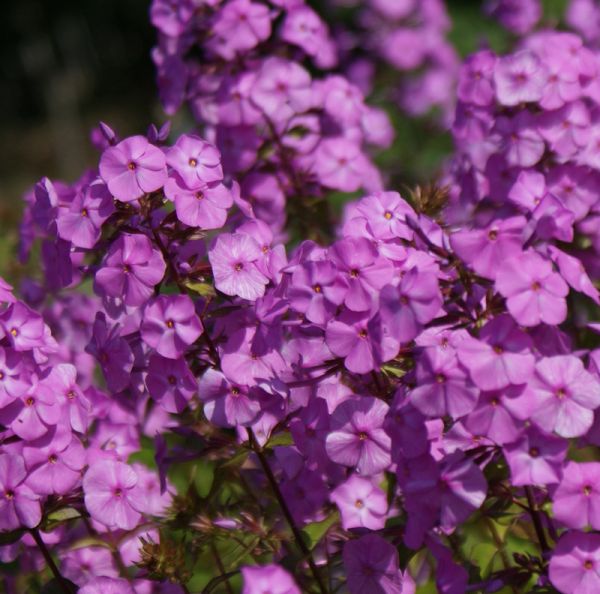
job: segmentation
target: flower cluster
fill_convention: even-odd
[[[173,114],[185,101],[208,138],[218,147],[229,175],[234,174],[257,217],[267,223],[276,231],[282,230],[288,214],[297,221],[303,216],[320,217],[319,204],[332,191],[353,192],[363,188],[370,191],[382,189],[382,181],[366,150],[368,146],[387,147],[393,138],[391,126],[383,110],[367,105],[360,89],[346,78],[331,72],[337,61],[337,52],[326,25],[319,15],[302,0],[265,2],[261,0],[229,0],[225,2],[178,0],[153,0],[151,11],[152,22],[159,32],[159,42],[153,53],[162,100],[167,113]],[[322,71],[321,77],[310,73],[316,68]]]
[[[364,144],[386,145],[391,136],[386,117],[365,104],[359,88],[337,74],[314,79],[305,65],[328,70],[335,62],[334,46],[324,22],[301,0],[154,0],[150,18],[161,34],[155,57],[168,110],[188,101],[204,129],[171,139],[168,125],[122,139],[104,123],[97,129],[98,165],[72,184],[42,179],[27,195],[19,248],[22,260],[40,257],[40,275],[23,283],[22,300],[0,279],[0,560],[7,565],[7,593],[41,590],[86,594],[184,594],[219,590],[249,594],[332,594],[410,594],[431,578],[440,592],[551,591],[569,594],[600,591],[600,467],[592,449],[600,444],[600,349],[596,348],[600,237],[598,184],[598,55],[573,34],[546,31],[523,38],[517,51],[503,57],[483,49],[466,60],[459,77],[454,154],[443,187],[427,187],[406,196],[381,189],[381,177],[364,153]],[[414,22],[439,22],[417,34],[439,49],[444,28],[440,2],[371,1],[363,16],[385,33],[379,47],[388,60],[414,60],[406,69],[422,67],[434,56],[410,41]],[[331,190],[361,190],[368,194],[346,206],[336,227],[320,207]],[[533,25],[525,3],[498,2],[493,8],[508,27],[522,33]],[[472,551],[482,543],[490,553],[484,561]]]

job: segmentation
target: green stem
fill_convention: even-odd
[[[64,594],[73,594],[73,591],[60,572],[42,538],[37,528],[35,528],[30,530],[31,533],[47,564]]]
[[[249,427],[247,430],[251,447],[256,454],[266,477],[276,498],[290,528],[295,538],[296,543],[302,554],[306,559],[321,594],[327,594],[327,589],[313,558],[310,549],[307,547],[302,535],[294,520],[290,510],[280,489],[276,479],[265,455],[258,443],[252,430]]]

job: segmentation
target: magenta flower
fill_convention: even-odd
[[[242,567],[241,571],[244,583],[242,591],[242,594],[301,594],[300,590],[289,573],[279,566],[274,564],[263,566],[246,566]]]
[[[383,428],[384,419],[389,409],[388,405],[379,399],[365,396],[344,401],[337,406],[331,418],[331,430],[326,440],[326,449],[328,457],[333,461],[342,465],[356,468],[359,473],[366,476],[374,475],[388,468],[391,462],[390,455],[391,440]]]
[[[46,327],[43,318],[23,303],[19,301],[13,304],[6,310],[0,314],[0,330],[8,339],[12,347],[16,351],[28,351],[34,348],[45,346],[46,338]]]
[[[165,410],[172,413],[181,413],[187,406],[192,397],[197,391],[197,381],[183,358],[165,358],[155,354],[151,356],[148,362],[148,372],[145,379],[145,383],[151,397]]]
[[[461,259],[472,267],[478,274],[487,278],[495,279],[499,266],[508,258],[520,254],[523,243],[523,237],[526,221],[524,217],[518,216],[502,220],[496,220],[483,229],[461,230],[451,235],[451,245],[455,252]]]
[[[334,489],[331,493],[330,498],[337,506],[340,512],[342,524],[344,530],[358,527],[367,528],[371,530],[381,530],[385,525],[388,506],[386,494],[369,479],[352,474],[351,477]]]
[[[78,594],[137,594],[128,580],[104,576],[99,577],[95,577],[78,590]]]
[[[143,508],[144,503],[142,493],[136,487],[139,478],[132,468],[123,462],[106,459],[91,463],[83,479],[83,485],[85,506],[93,519],[110,528],[120,528],[126,530],[130,530],[136,527],[141,518],[140,512]]]
[[[234,59],[236,53],[243,53],[250,50],[270,36],[271,32],[271,14],[269,8],[263,4],[246,0],[234,0],[224,6],[217,14],[216,19],[211,29],[212,36],[207,45],[224,59],[229,60]]]
[[[549,577],[552,584],[563,594],[596,594],[600,589],[600,535],[593,533],[584,533],[572,531],[562,535],[557,544],[549,564]]]
[[[405,344],[411,341],[420,333],[424,326],[439,314],[443,303],[437,277],[433,272],[419,271],[417,267],[412,267],[402,278],[398,286],[386,285],[381,291],[379,299],[382,325],[395,340]]]
[[[563,437],[570,438],[584,435],[592,425],[594,415],[593,411],[600,406],[600,383],[596,377],[586,371],[581,360],[571,354],[542,358],[536,365],[535,374],[529,383],[528,391],[532,400],[532,408],[531,419],[546,432],[554,432]]]
[[[494,94],[494,90],[492,78],[496,61],[496,57],[490,50],[481,50],[470,56],[466,59],[460,71],[458,83],[457,94],[458,98],[463,102],[474,104],[480,106],[485,106],[489,105],[493,102]]]
[[[517,441],[505,445],[503,449],[511,474],[511,481],[514,486],[531,485],[544,485],[556,483],[560,481],[563,462],[565,458],[568,444],[565,440],[544,434],[532,427],[522,433]]]
[[[452,349],[432,348],[426,348],[418,360],[416,371],[416,386],[410,393],[411,403],[424,415],[432,417],[440,417],[448,415],[455,419],[465,415],[472,411],[476,406],[479,394],[479,390],[471,383],[465,370],[460,365],[455,353]]]
[[[62,433],[52,430],[38,440],[28,443],[23,449],[23,456],[30,473],[27,479],[27,484],[38,494],[46,495],[53,494],[65,495],[78,485],[81,479],[81,471],[86,463],[86,453],[80,441],[69,433]]]
[[[328,260],[305,262],[294,270],[288,292],[288,298],[293,309],[304,314],[308,320],[316,324],[324,325],[333,317],[337,308],[344,300],[348,288],[336,266]]]
[[[22,355],[12,349],[0,347],[0,408],[4,407],[25,394],[29,386],[28,378],[29,374],[25,365]]]
[[[568,286],[559,274],[553,272],[552,264],[534,251],[526,251],[520,255],[508,259],[500,267],[496,276],[496,288],[507,300],[507,308],[518,323],[524,326],[536,326],[542,322],[552,325],[561,324],[566,318],[567,314],[566,297],[569,291]]]
[[[496,89],[496,97],[501,104],[507,106],[515,106],[522,103],[539,101],[542,97],[543,89],[546,79],[546,72],[538,57],[533,52],[525,50],[511,55],[499,58],[496,63],[494,73],[494,81]]]
[[[600,463],[594,462],[579,463],[575,462],[568,462],[565,467],[561,481],[553,496],[553,514],[556,519],[570,528],[583,529],[590,526],[597,531],[600,527]]]
[[[71,364],[58,364],[52,368],[51,373],[40,382],[37,394],[44,394],[48,402],[55,398],[63,413],[65,422],[69,425],[71,429],[80,433],[85,433],[88,427],[88,418],[91,407],[90,403],[77,384],[77,369]]]
[[[181,357],[188,346],[195,342],[202,333],[203,329],[200,319],[196,314],[194,304],[190,297],[186,295],[168,296],[162,295],[147,304],[144,310],[142,323],[140,329],[143,340],[149,346],[153,348],[164,357],[174,359]]]
[[[399,346],[398,342],[391,337],[384,335],[378,318],[370,318],[368,314],[349,311],[345,311],[327,324],[325,339],[327,345],[335,355],[344,358],[344,365],[349,371],[362,374],[378,369],[383,362],[393,359],[398,352]]]
[[[223,233],[219,235],[215,243],[209,251],[208,256],[212,267],[215,280],[215,285],[218,290],[228,295],[240,297],[247,300],[254,301],[264,295],[265,287],[270,280],[257,268],[257,263],[263,254],[257,241],[249,235],[244,233],[228,234]]]
[[[92,249],[100,238],[101,226],[115,210],[112,197],[107,189],[106,185],[100,180],[95,180],[83,191],[76,193],[72,201],[67,208],[59,209],[57,220],[57,228],[59,237],[70,242],[77,247]]]
[[[196,136],[183,134],[178,139],[176,143],[166,152],[166,159],[169,166],[173,168],[180,177],[186,187],[190,189],[196,189],[207,185],[212,182],[220,182],[223,178],[220,153],[216,147]]]
[[[231,382],[219,371],[208,368],[199,381],[198,390],[200,399],[204,402],[204,412],[207,418],[217,426],[226,427],[234,427],[238,425],[246,426],[253,422],[261,411],[260,402],[249,394],[248,386],[238,385]]]
[[[39,524],[41,517],[40,497],[26,485],[25,481],[27,474],[23,458],[19,455],[3,452],[0,456],[0,532],[13,530],[22,527],[34,528]]]
[[[220,182],[216,182],[203,185],[195,189],[189,189],[181,184],[177,178],[169,178],[165,185],[165,195],[174,202],[178,219],[186,225],[207,230],[221,228],[227,220],[227,209],[232,206],[233,200],[230,190]]]
[[[358,539],[349,541],[344,545],[343,554],[344,566],[346,570],[348,591],[352,594],[403,594],[403,581],[399,566],[398,552],[395,547],[376,534],[369,534]]]
[[[126,306],[138,306],[144,304],[153,293],[155,285],[161,281],[165,273],[166,266],[160,251],[154,249],[152,242],[145,235],[123,233],[111,245],[101,267],[96,273],[94,281],[94,290],[101,296],[122,299]]]
[[[365,170],[369,169],[369,163],[362,151],[359,144],[347,138],[336,137],[322,140],[316,152],[314,168],[321,183],[325,186],[345,192],[353,192],[364,186]]]
[[[389,283],[393,268],[391,262],[385,258],[380,257],[376,249],[367,239],[352,237],[337,241],[329,251],[329,255],[338,268],[348,286],[348,290],[345,297],[344,304],[352,311],[361,312],[370,310],[377,292]]]
[[[510,316],[501,315],[488,322],[481,331],[478,339],[469,336],[464,338],[458,345],[457,352],[459,360],[469,371],[472,381],[482,390],[500,390],[510,385],[526,384],[533,372],[535,359],[532,353],[533,344],[529,336],[520,331]]]
[[[147,193],[155,191],[162,187],[167,178],[166,160],[163,152],[158,148],[154,146],[143,136],[133,136],[122,141],[116,145],[105,150],[100,160],[99,167],[100,174],[112,194],[119,200],[125,202],[133,201]]]

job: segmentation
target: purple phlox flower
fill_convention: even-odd
[[[95,577],[81,587],[78,591],[79,594],[137,594],[128,580],[114,577],[101,576],[99,577]]]
[[[518,35],[524,35],[533,28],[542,16],[542,8],[539,0],[487,0],[485,6],[486,12],[497,19],[505,28]]]
[[[218,119],[221,124],[228,126],[253,125],[259,122],[261,118],[261,113],[253,103],[250,98],[251,92],[254,86],[257,76],[257,72],[250,70],[248,71],[243,71],[235,76],[228,76],[224,77],[218,90],[217,95],[217,101]]]
[[[120,528],[126,530],[130,530],[136,527],[141,518],[140,510],[144,509],[144,496],[141,490],[137,487],[138,477],[135,471],[125,463],[108,459],[91,463],[83,479],[84,498],[86,507],[93,519],[110,528]]]
[[[253,422],[261,410],[260,402],[251,392],[247,386],[232,383],[219,371],[209,368],[199,380],[198,389],[199,396],[204,404],[204,412],[207,418],[217,426],[232,427],[239,425],[246,426]]]
[[[346,192],[353,192],[362,187],[367,187],[366,180],[367,174],[372,165],[362,151],[358,142],[339,137],[322,139],[315,153],[313,168],[320,181],[324,186]]]
[[[142,512],[156,516],[160,516],[164,515],[171,504],[173,496],[169,490],[161,491],[160,479],[158,473],[139,463],[134,463],[133,468],[139,478],[135,489],[143,495],[139,498],[143,503]]]
[[[465,427],[477,437],[485,436],[490,440],[500,445],[514,441],[519,437],[523,424],[519,416],[511,412],[516,408],[521,409],[523,401],[520,397],[524,390],[524,386],[510,386],[497,391],[481,392],[477,406],[465,419]]]
[[[263,4],[246,0],[233,0],[218,10],[211,28],[212,35],[207,44],[210,49],[226,60],[233,60],[236,54],[242,54],[250,50],[270,36],[272,14],[268,7]]]
[[[563,534],[559,540],[553,552],[549,567],[549,577],[552,584],[562,594],[594,594],[600,590],[600,535],[596,533],[585,533],[574,531],[570,531]]]
[[[329,491],[327,486],[322,477],[322,473],[305,467],[301,467],[297,475],[286,479],[282,481],[281,486],[282,494],[289,506],[294,520],[300,524],[303,524],[323,518],[322,511],[323,505],[328,500]]]
[[[285,122],[297,114],[305,112],[313,105],[313,94],[310,74],[296,62],[289,61],[278,57],[269,57],[263,63],[257,77],[251,93],[251,99],[254,105],[269,118],[277,122]]]
[[[0,423],[11,428],[14,433],[26,441],[34,440],[46,434],[50,427],[60,422],[61,418],[61,411],[58,399],[54,393],[41,390],[38,390],[38,380],[37,376],[32,376],[29,388],[20,398],[16,399],[9,405],[0,410]]]
[[[337,506],[341,514],[342,526],[345,531],[358,526],[372,530],[384,529],[388,507],[386,493],[371,481],[373,480],[355,475],[351,475],[345,482],[337,486],[331,493],[330,498]]]
[[[96,358],[99,362],[109,390],[113,392],[118,392],[124,389],[129,384],[131,377],[130,373],[133,367],[134,357],[128,342],[118,334],[121,328],[117,325],[109,328],[104,313],[98,312],[94,321],[92,338],[86,348],[87,352]]]
[[[296,446],[301,454],[305,456],[308,461],[320,464],[326,459],[325,442],[330,427],[328,406],[324,398],[312,398],[307,405],[301,411],[298,415],[294,417],[290,423],[290,431]]]
[[[392,441],[392,454],[395,461],[401,458],[414,458],[425,454],[429,449],[429,443],[425,417],[408,401],[402,388],[397,391],[384,425],[385,429]]]
[[[597,531],[600,526],[600,463],[594,462],[568,462],[564,467],[562,479],[553,496],[553,516],[569,528],[583,529],[590,526]]]
[[[345,311],[336,318],[330,321],[327,325],[325,338],[327,345],[335,355],[344,358],[345,367],[354,373],[363,374],[380,368],[381,364],[394,358],[399,351],[399,344],[393,337],[387,336],[383,333],[379,316],[372,318],[365,312],[361,313],[349,311]]]
[[[47,339],[46,335],[47,329],[43,319],[39,314],[20,301],[17,301],[8,307],[5,311],[0,314],[0,332],[2,336],[6,336],[10,344],[15,351],[29,351],[37,347],[43,347],[47,346]]]
[[[562,201],[562,204],[573,213],[578,222],[587,215],[597,201],[595,190],[598,184],[599,176],[598,172],[593,171],[586,167],[580,167],[570,164],[554,167],[549,171],[548,178],[548,191]]]
[[[0,276],[0,303],[15,303],[16,299],[13,294],[13,287],[9,284]]]
[[[4,407],[25,394],[29,386],[29,371],[26,364],[26,361],[20,353],[12,349],[0,347],[0,409]]]
[[[572,288],[590,297],[596,304],[600,305],[600,295],[597,288],[595,287],[587,273],[585,268],[581,260],[562,251],[551,245],[548,248],[550,256],[557,266],[561,275]]]
[[[539,58],[532,51],[524,50],[499,58],[495,64],[494,77],[496,96],[500,104],[506,106],[515,106],[521,103],[534,102],[538,101],[542,98],[543,90],[546,80],[546,71]]]
[[[414,267],[405,273],[397,286],[389,284],[383,287],[379,296],[380,304],[380,313],[383,329],[388,333],[399,343],[407,343],[411,341],[420,333],[424,326],[439,314],[443,303],[438,281],[436,274],[427,271],[423,272]]]
[[[100,175],[114,197],[123,202],[133,201],[147,193],[155,191],[162,187],[167,178],[166,159],[162,150],[148,142],[147,138],[140,135],[127,138],[117,144],[105,150],[100,159],[99,168]]]
[[[508,165],[515,167],[531,167],[539,162],[544,153],[545,147],[544,141],[537,129],[537,122],[528,111],[524,111],[511,118],[507,117],[499,117],[496,122],[494,130],[500,135],[502,149]]]
[[[562,464],[565,458],[568,444],[565,440],[541,432],[534,427],[524,430],[517,440],[509,444],[505,444],[503,448],[505,456],[511,472],[511,481],[514,486],[533,485],[544,485],[556,483],[560,481],[562,470]]]
[[[451,235],[451,245],[457,255],[480,275],[488,278],[495,279],[498,268],[507,258],[520,254],[523,243],[523,238],[526,221],[521,215],[503,220],[499,219],[494,221],[484,229],[459,230]]]
[[[96,293],[103,297],[122,298],[125,305],[132,306],[141,306],[153,294],[155,285],[161,281],[165,273],[166,267],[163,257],[160,251],[154,248],[149,238],[142,234],[131,234],[123,233],[111,245],[101,267],[96,273],[94,281],[94,288]]]
[[[93,248],[100,237],[101,227],[114,211],[113,199],[102,179],[97,179],[84,189],[76,193],[72,201],[64,208],[60,208],[57,219],[57,227],[58,235],[63,239],[70,242],[77,247],[89,249]]]
[[[264,353],[257,353],[251,348],[256,328],[247,327],[232,333],[222,350],[221,361],[221,369],[228,380],[238,385],[253,385],[259,380],[267,381],[278,377],[286,367],[283,357],[278,350],[274,349]]]
[[[151,397],[165,410],[172,413],[181,413],[187,406],[192,397],[197,391],[197,383],[196,379],[190,370],[184,358],[165,358],[156,354],[150,357],[148,364],[148,371],[145,379],[145,383]]]
[[[469,574],[466,568],[458,564],[454,561],[452,553],[447,547],[443,546],[437,538],[431,535],[426,538],[425,545],[436,560],[436,570],[435,581],[439,594],[464,594],[469,583]]]
[[[322,261],[308,261],[294,269],[287,294],[291,307],[297,311],[304,314],[308,320],[316,324],[325,325],[334,315],[338,306],[344,301],[348,288],[335,264],[327,259]]]
[[[34,528],[39,524],[41,517],[40,496],[24,483],[27,475],[23,458],[18,454],[1,453],[0,458],[0,532],[13,530],[21,527]]]
[[[63,576],[80,586],[92,580],[97,576],[110,577],[118,577],[119,573],[115,565],[113,557],[110,550],[101,546],[90,546],[67,551],[61,554],[60,563],[61,572]]]
[[[175,177],[169,177],[165,185],[165,195],[174,202],[178,220],[191,227],[198,227],[205,230],[216,229],[223,227],[227,219],[227,209],[233,205],[233,198],[229,189],[223,184],[219,182],[208,183],[191,190],[185,186]]]
[[[457,94],[460,101],[481,106],[486,106],[492,104],[494,97],[494,88],[492,79],[497,58],[494,53],[488,50],[480,50],[466,59],[460,71],[458,83]]]
[[[183,355],[187,347],[196,341],[202,333],[203,329],[200,319],[196,314],[194,304],[190,297],[186,295],[167,296],[162,294],[147,304],[144,310],[142,323],[140,329],[143,340],[149,346],[153,348],[161,355],[167,358],[176,359]]]
[[[369,476],[376,474],[388,468],[391,463],[390,452],[391,440],[383,428],[385,417],[389,409],[388,405],[379,399],[365,396],[344,401],[336,408],[331,418],[331,430],[326,440],[326,448],[327,454],[332,461],[346,466],[353,467],[362,475]]]
[[[300,5],[288,11],[280,32],[281,39],[291,44],[299,47],[309,56],[316,57],[322,55],[322,46],[330,43],[328,35],[327,27],[319,15],[307,6]],[[321,64],[322,67],[333,67],[335,64],[335,59],[326,65]]]
[[[221,164],[221,155],[217,148],[211,144],[196,136],[184,134],[178,138],[176,143],[167,151],[166,156],[167,163],[179,176],[187,188],[192,189],[201,188],[212,182],[220,182],[223,178],[223,172]]]
[[[172,37],[176,37],[182,34],[193,15],[195,7],[193,0],[183,0],[176,2],[169,0],[153,0],[150,10],[150,18],[153,25],[166,35]]]
[[[278,565],[271,564],[263,566],[243,566],[241,571],[244,582],[242,594],[301,594],[300,590],[289,573]]]
[[[588,144],[590,137],[590,114],[585,104],[581,100],[568,104],[556,111],[544,112],[540,117],[538,129],[543,138],[549,145],[551,150],[562,159],[571,159]]]
[[[330,259],[336,264],[348,287],[348,291],[345,297],[344,303],[351,311],[366,311],[371,309],[377,292],[389,282],[393,269],[391,262],[384,258],[380,257],[376,249],[369,241],[363,238],[346,238],[336,242],[329,251]]]
[[[521,326],[536,326],[542,322],[552,325],[561,324],[566,318],[567,314],[566,297],[569,291],[568,286],[559,274],[555,273],[551,263],[535,252],[529,250],[511,258],[501,264],[496,277],[496,288],[506,299],[507,307],[510,313]]]
[[[348,205],[347,215],[347,222],[359,217],[366,219],[374,237],[384,240],[389,240],[397,238],[411,241],[414,233],[406,221],[407,216],[415,216],[414,210],[397,192],[385,191],[366,196],[357,202]]]
[[[538,238],[546,240],[556,239],[569,243],[573,241],[575,216],[571,210],[567,208],[560,199],[550,193],[547,193],[533,212],[530,227],[535,227],[535,233]]]
[[[470,376],[475,385],[482,390],[500,390],[510,385],[525,384],[533,372],[535,358],[532,353],[533,343],[530,337],[519,329],[509,315],[500,315],[486,324],[481,331],[478,339],[470,336],[465,337],[458,346],[457,353],[459,360],[469,371]]]
[[[474,409],[478,401],[479,391],[470,381],[467,373],[461,365],[453,349],[431,347],[424,349],[417,362],[416,373],[416,386],[410,393],[410,402],[423,414],[430,417],[440,417],[448,415],[455,419],[464,416]]]
[[[532,401],[531,420],[548,433],[553,431],[562,437],[570,438],[584,435],[592,426],[594,415],[593,411],[600,406],[600,381],[585,369],[581,360],[571,354],[543,358],[537,362],[534,375],[528,383],[528,394]]]
[[[369,534],[357,539],[348,541],[344,546],[343,553],[343,559],[346,572],[348,589],[351,594],[403,594],[403,577],[399,567],[398,553],[395,547],[376,534]]]
[[[69,432],[53,429],[44,436],[32,442],[27,443],[23,449],[23,454],[29,473],[26,484],[33,489],[35,493],[43,495],[55,494],[64,495],[77,486],[81,479],[81,471],[86,463],[86,453],[80,440]]]
[[[249,301],[253,301],[264,295],[265,287],[270,280],[257,268],[257,262],[262,255],[260,246],[256,240],[248,234],[242,233],[228,234],[224,233],[219,235],[215,243],[209,251],[209,258],[213,271],[216,288],[227,295],[240,297]]]

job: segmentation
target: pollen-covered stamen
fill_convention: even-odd
[[[170,319],[166,321],[166,325],[168,328],[172,328],[174,327],[174,323],[173,320]]]
[[[34,405],[35,401],[36,400],[32,397],[28,397],[25,401],[25,405],[28,407],[30,407]]]
[[[357,499],[355,502],[355,507],[358,509],[360,509],[364,507],[364,503],[361,499]]]
[[[18,329],[13,327],[10,331],[10,333],[13,337],[17,337],[19,333]]]
[[[532,447],[529,449],[529,453],[530,457],[535,458],[539,457],[540,453],[539,449],[536,447]]]
[[[117,498],[121,498],[123,495],[123,490],[120,488],[116,488],[114,491],[114,496]]]
[[[234,266],[234,270],[237,272],[242,271],[244,267],[243,263],[239,262],[237,262]]]
[[[444,374],[438,373],[435,377],[436,382],[440,384],[444,383],[446,381],[446,377]]]
[[[362,431],[360,433],[359,431],[358,437],[360,441],[364,441],[368,439],[368,435],[366,432]]]
[[[14,491],[10,490],[6,490],[4,494],[5,499],[10,501],[11,500],[14,498]]]
[[[592,486],[590,485],[586,485],[583,487],[583,491],[584,495],[589,496],[591,495],[592,491]]]
[[[531,290],[536,292],[540,290],[541,289],[541,285],[538,281],[534,281],[531,286]]]
[[[393,216],[391,212],[390,211],[386,211],[384,214],[384,218],[387,220],[390,220],[392,217]]]
[[[82,217],[87,218],[88,216],[88,210],[84,208],[84,209],[81,210],[81,213]]]
[[[593,561],[589,559],[587,559],[584,563],[583,565],[586,570],[590,570],[593,569],[594,565]]]
[[[51,464],[56,464],[58,460],[57,456],[55,454],[51,454],[48,458],[48,462]]]
[[[490,230],[488,233],[488,239],[492,241],[495,241],[498,237],[498,232],[495,230]]]
[[[136,169],[137,167],[136,163],[132,162],[130,162],[127,164],[127,168],[132,171]]]
[[[322,292],[322,288],[321,285],[317,284],[316,283],[313,287],[313,291],[316,293],[320,293]]]
[[[188,162],[190,166],[191,167],[195,168],[198,164],[198,163],[197,159],[193,158],[190,158]]]
[[[74,399],[76,395],[74,391],[73,390],[69,390],[66,394],[67,399],[69,400],[73,400]]]
[[[350,277],[355,278],[356,278],[359,276],[360,272],[358,269],[351,269],[349,275],[350,273]]]

